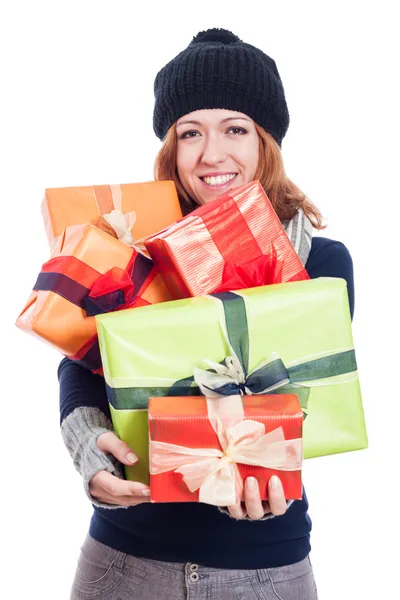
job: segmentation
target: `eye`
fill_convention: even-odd
[[[242,135],[247,133],[247,130],[241,127],[238,127],[234,126],[236,127],[232,127],[227,131],[233,133],[236,135]]]
[[[198,135],[200,135],[199,132],[198,132],[194,130],[190,130],[183,133],[179,136],[179,139],[188,139],[196,137]]]

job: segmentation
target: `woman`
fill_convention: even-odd
[[[138,460],[133,451],[113,434],[104,381],[70,360],[64,358],[59,369],[62,433],[75,465],[83,477],[86,490],[95,507],[88,536],[82,548],[71,598],[150,600],[164,598],[210,600],[251,599],[311,600],[318,597],[309,558],[311,522],[307,514],[308,504],[305,492],[302,500],[286,503],[279,478],[272,478],[269,485],[270,503],[261,503],[255,479],[248,478],[245,483],[245,502],[223,510],[204,504],[149,504],[149,488],[142,484],[123,480],[122,463],[128,465]],[[187,48],[161,70],[155,81],[154,130],[164,142],[155,164],[156,179],[172,179],[176,183],[183,209],[186,213],[235,187],[259,178],[311,278],[329,276],[347,279],[351,308],[353,312],[353,279],[351,258],[343,244],[320,237],[311,238],[312,225],[322,230],[320,213],[285,175],[279,147],[290,123],[283,87],[274,61],[256,48],[244,43],[227,30],[214,30],[199,33]]]

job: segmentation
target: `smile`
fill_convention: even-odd
[[[210,186],[217,186],[224,185],[228,183],[234,179],[237,175],[237,173],[230,173],[232,174],[227,174],[215,176],[210,176],[200,177],[201,180],[205,183]]]

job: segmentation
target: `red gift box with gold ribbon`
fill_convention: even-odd
[[[267,284],[309,279],[308,275],[287,236],[278,217],[259,182],[255,181],[245,186],[231,190],[228,195],[212,201],[202,206],[176,223],[147,238],[144,243],[157,268],[161,274],[171,294],[175,299],[205,295],[221,289],[237,290],[246,287],[255,287]],[[230,265],[236,266],[249,267],[253,261],[259,261],[248,286],[240,278],[232,280],[231,273],[225,274]],[[229,284],[225,285],[228,277]]]
[[[301,467],[302,461],[302,428],[303,416],[297,395],[279,395],[230,396],[215,398],[206,398],[202,396],[150,398],[149,406],[150,460],[150,477],[151,499],[155,502],[203,502],[219,506],[230,506],[243,497],[243,481],[251,475],[258,480],[261,499],[268,500],[268,481],[273,474],[281,479],[286,499],[300,499],[302,495]]]

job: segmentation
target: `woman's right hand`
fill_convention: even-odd
[[[124,506],[133,506],[150,501],[150,488],[146,485],[141,483],[123,480],[113,475],[107,471],[103,470],[92,477],[89,483],[89,494],[96,500],[102,503]],[[125,465],[131,466],[139,460],[126,443],[121,441],[113,432],[107,432],[100,435],[97,440],[97,447],[106,454],[111,454],[119,461]]]

